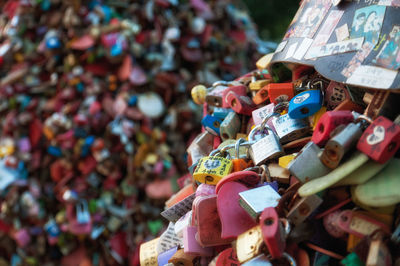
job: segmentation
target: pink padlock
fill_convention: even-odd
[[[222,92],[222,107],[225,108],[231,108],[230,103],[227,98],[227,95],[232,92],[239,96],[246,96],[247,91],[247,87],[243,85],[239,85],[237,86],[233,86],[229,87]]]
[[[197,232],[197,227],[192,225],[187,227],[183,230],[183,234],[184,252],[185,253],[192,255],[199,256],[211,256],[213,252],[212,253],[213,249],[209,247],[207,248],[202,247],[197,241],[196,242],[195,236]]]
[[[221,238],[225,239],[228,238],[235,238],[242,233],[255,226],[256,224],[246,211],[239,205],[239,193],[248,190],[246,186],[238,182],[228,182],[221,186],[218,192],[217,199],[217,203],[218,213],[220,217],[222,228]]]
[[[226,99],[228,103],[229,101],[229,107],[233,109],[236,113],[251,116],[253,111],[256,109],[256,105],[253,102],[250,97],[246,96],[240,96],[233,92],[231,92],[227,94]]]

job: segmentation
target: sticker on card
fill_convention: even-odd
[[[378,5],[389,6],[399,7],[400,5],[400,0],[380,0],[378,4]]]
[[[336,37],[338,42],[343,41],[349,38],[350,35],[347,23],[339,27],[335,30]]]
[[[344,12],[345,11],[333,10],[328,14],[328,16],[317,35],[315,38],[312,46],[320,46],[325,45],[328,41],[336,26],[340,20]]]
[[[293,57],[293,56],[295,53],[297,49],[298,44],[297,42],[295,43],[290,45],[287,51],[285,58],[286,59]]]
[[[278,46],[276,49],[275,53],[278,53],[283,51],[286,46],[288,41],[282,41]]]
[[[293,56],[293,58],[297,60],[301,60],[311,45],[314,39],[304,38],[302,42],[298,48]]]
[[[395,70],[399,68],[400,66],[400,26],[398,25],[394,25],[386,41],[378,54],[375,59],[372,60],[373,63],[379,66],[385,67],[386,68]]]
[[[355,39],[352,39],[339,42],[331,43],[317,47],[311,47],[305,56],[306,59],[310,59],[312,58],[328,56],[336,54],[340,54],[344,53],[357,51],[361,49],[364,41],[364,38],[359,38]]]
[[[355,69],[355,70],[352,74],[347,80],[346,82],[350,84],[355,85],[366,87],[375,88],[386,89],[390,87],[395,79],[398,72],[393,70],[389,70],[384,68],[364,65],[362,65]]]
[[[353,20],[350,35],[351,39],[365,37],[365,42],[369,42],[374,45],[378,43],[381,30],[385,13],[386,7],[384,6],[371,5],[371,6],[364,7],[356,10]]]

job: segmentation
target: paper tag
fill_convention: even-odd
[[[147,266],[157,266],[158,264],[157,258],[158,256],[157,250],[157,246],[159,239],[160,238],[157,238],[142,244],[140,247],[140,265]]]
[[[287,59],[293,57],[294,53],[295,54],[298,44],[297,42],[289,46],[289,48],[286,54],[285,59]]]
[[[175,230],[174,223],[170,222],[167,229],[165,231],[160,237],[158,242],[157,245],[157,253],[159,254],[169,250],[174,247],[183,245],[182,240],[176,235]]]
[[[347,80],[346,82],[350,84],[374,88],[386,88],[384,89],[390,88],[395,79],[398,72],[397,71],[385,69],[380,67],[362,65],[357,68]]]
[[[349,25],[345,24],[339,27],[335,30],[336,37],[338,42],[344,41],[345,39],[349,38],[350,34],[349,31],[348,26]]]
[[[297,49],[294,55],[293,54],[293,58],[297,60],[301,60],[309,48],[312,43],[313,43],[313,39],[305,38],[302,42],[300,46]]]
[[[352,39],[339,42],[331,43],[324,45],[316,47],[311,47],[305,56],[306,59],[310,59],[312,58],[328,56],[336,54],[340,54],[348,52],[356,51],[361,49],[364,41],[363,37],[360,38]]]
[[[193,193],[181,201],[177,203],[161,213],[162,216],[172,222],[175,222],[183,216],[189,211],[192,209],[192,205],[193,201],[195,198],[195,193]]]
[[[284,47],[285,48],[288,41],[284,41],[280,43],[277,48],[275,52],[275,53],[279,53],[279,52],[283,51]]]

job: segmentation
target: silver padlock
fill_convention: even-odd
[[[345,154],[356,145],[362,134],[364,129],[367,127],[368,123],[372,123],[371,119],[361,114],[355,121],[355,123],[350,123],[341,131],[336,135],[330,139],[327,143],[323,152],[320,156],[320,160],[321,160],[323,164],[332,169],[336,168]]]
[[[308,142],[303,148],[290,163],[289,163],[287,167],[291,174],[298,178],[300,182],[304,183],[308,181],[325,175],[330,172],[331,169],[327,167],[320,161],[318,156],[322,151],[316,144],[312,142]]]
[[[305,136],[310,132],[310,127],[308,121],[305,119],[294,119],[290,118],[288,114],[287,114],[272,118],[272,123],[279,138],[281,143],[287,143]]]
[[[263,164],[268,160],[276,158],[284,154],[283,149],[275,132],[263,123],[253,128],[249,135],[249,141],[254,141],[255,143],[251,145],[250,152],[250,156],[254,164],[259,166],[259,165]],[[261,131],[261,137],[258,141],[256,138],[256,133]]]
[[[239,117],[239,115],[234,112],[230,112],[225,118],[221,124],[220,127],[220,135],[223,141],[227,140],[228,139],[236,139],[236,134],[240,131],[241,125],[241,121]]]

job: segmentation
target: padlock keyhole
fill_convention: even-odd
[[[336,151],[332,149],[327,149],[327,154],[328,158],[329,158],[334,161],[337,161],[339,156],[338,155]]]
[[[236,99],[233,99],[231,102],[231,106],[233,107],[237,105],[237,103]]]
[[[205,179],[206,181],[211,182],[215,179],[214,178],[210,176],[206,176]]]
[[[220,123],[218,121],[214,121],[213,126],[217,128],[220,127]]]
[[[391,142],[388,146],[388,152],[392,152],[396,147],[397,146],[396,142]]]
[[[274,219],[273,218],[269,218],[265,220],[264,219],[264,223],[266,226],[270,226],[273,225],[274,221]]]
[[[300,112],[303,114],[308,114],[309,113],[309,109],[306,107],[304,107],[300,109]]]
[[[319,132],[323,133],[325,128],[324,129],[324,125],[321,123],[319,126],[318,131],[319,129]]]
[[[222,136],[223,139],[229,139],[230,138],[228,134],[227,133],[223,133]]]

